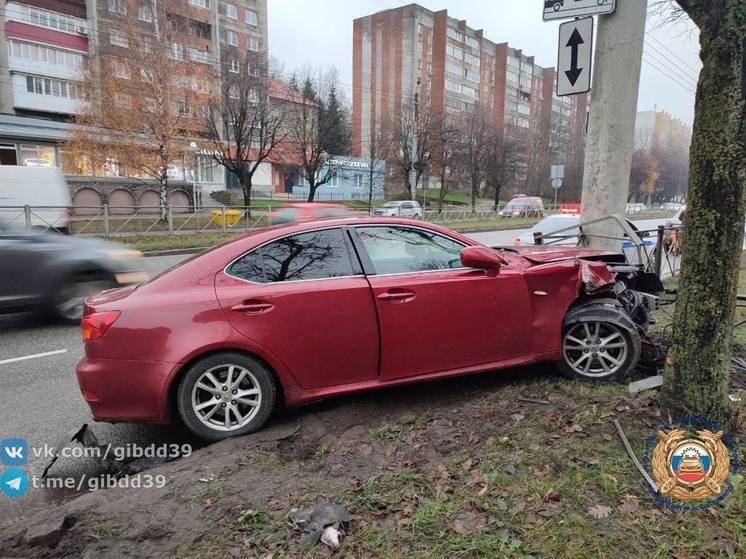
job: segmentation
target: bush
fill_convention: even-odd
[[[225,190],[217,191],[210,193],[211,198],[212,198],[221,204],[221,205],[230,206],[236,205],[236,195],[232,192]]]

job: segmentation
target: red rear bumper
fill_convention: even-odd
[[[76,366],[76,374],[83,397],[88,404],[95,420],[118,422],[127,421],[153,423],[169,423],[167,389],[167,382],[173,371],[180,365],[171,363],[115,360],[85,357]]]

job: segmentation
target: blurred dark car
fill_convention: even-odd
[[[83,300],[86,296],[104,290],[143,282],[149,278],[143,270],[141,253],[125,246],[98,239],[88,239],[67,236],[51,232],[26,231],[0,223],[0,313],[40,310],[51,317],[68,322],[77,322],[83,314]]]
[[[321,219],[353,217],[357,214],[351,209],[343,205],[330,203],[302,202],[286,204],[277,210],[271,213],[272,224],[276,224],[291,223],[313,221]]]

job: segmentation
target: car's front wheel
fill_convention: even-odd
[[[48,302],[47,309],[49,315],[53,318],[63,322],[73,324],[79,322],[83,315],[85,298],[95,293],[117,287],[117,285],[113,280],[102,277],[97,278],[84,275],[71,275],[64,278],[57,287]]]
[[[622,377],[636,366],[640,356],[641,346],[640,338],[635,325],[621,308],[601,304],[582,307],[570,312],[565,321],[562,337],[562,349],[563,359],[559,364],[560,371],[568,377],[590,380],[605,380]]]
[[[260,361],[245,354],[234,352],[222,352],[205,357],[189,367],[179,384],[177,396],[179,413],[186,426],[200,438],[213,441],[253,432],[261,428],[273,412],[277,399],[278,389],[272,372]]]

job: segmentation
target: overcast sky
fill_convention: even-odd
[[[336,66],[347,98],[351,98],[352,70],[352,28],[354,19],[380,11],[408,4],[402,0],[268,0],[270,55],[283,63],[286,73],[306,64],[316,67]],[[697,36],[686,22],[662,25],[659,19],[648,16],[638,110],[665,110],[689,124],[693,121],[695,84],[701,64],[698,57],[699,48]],[[556,66],[558,23],[544,23],[541,18],[541,0],[420,0],[419,4],[433,11],[447,9],[450,16],[466,20],[469,26],[476,29],[483,28],[486,37],[495,42],[506,42],[530,55],[534,55],[538,64],[545,67]]]

